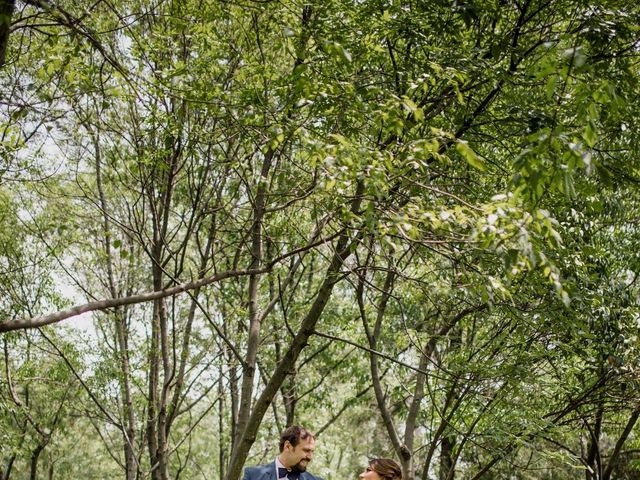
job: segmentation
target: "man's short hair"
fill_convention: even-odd
[[[295,448],[301,440],[305,440],[309,438],[315,440],[314,434],[308,430],[298,425],[292,425],[283,431],[280,437],[280,441],[279,446],[280,452],[283,452],[285,443],[287,440]]]

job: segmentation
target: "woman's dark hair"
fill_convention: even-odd
[[[392,459],[382,458],[374,458],[369,460],[369,464],[370,468],[374,471],[381,477],[385,480],[402,480],[402,471],[400,465]]]
[[[285,443],[288,440],[292,446],[296,447],[300,441],[309,438],[316,440],[314,434],[302,427],[297,425],[292,425],[283,431],[280,437],[280,441],[279,446],[280,452],[283,452]]]

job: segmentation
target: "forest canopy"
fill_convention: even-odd
[[[640,283],[639,98],[640,6],[629,0],[586,2],[575,0],[331,0],[304,2],[293,0],[0,0],[0,471],[0,480],[95,478],[240,480],[244,467],[272,461],[277,453],[279,431],[296,422],[317,433],[316,458],[308,469],[327,480],[357,477],[371,456],[395,458],[402,466],[404,480],[634,478],[640,475]]]

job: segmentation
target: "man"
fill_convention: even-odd
[[[322,480],[305,471],[307,467],[312,460],[315,448],[315,438],[312,433],[300,426],[295,425],[287,428],[281,435],[279,446],[280,453],[272,463],[255,467],[246,467],[243,480]]]

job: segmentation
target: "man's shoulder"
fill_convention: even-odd
[[[308,472],[304,472],[300,477],[301,480],[324,480],[320,477],[315,476],[307,471]]]
[[[263,465],[249,467],[245,467],[245,471],[244,478],[257,478],[262,475],[270,473],[270,470],[273,470],[275,473],[275,467],[273,461],[272,463]]]

